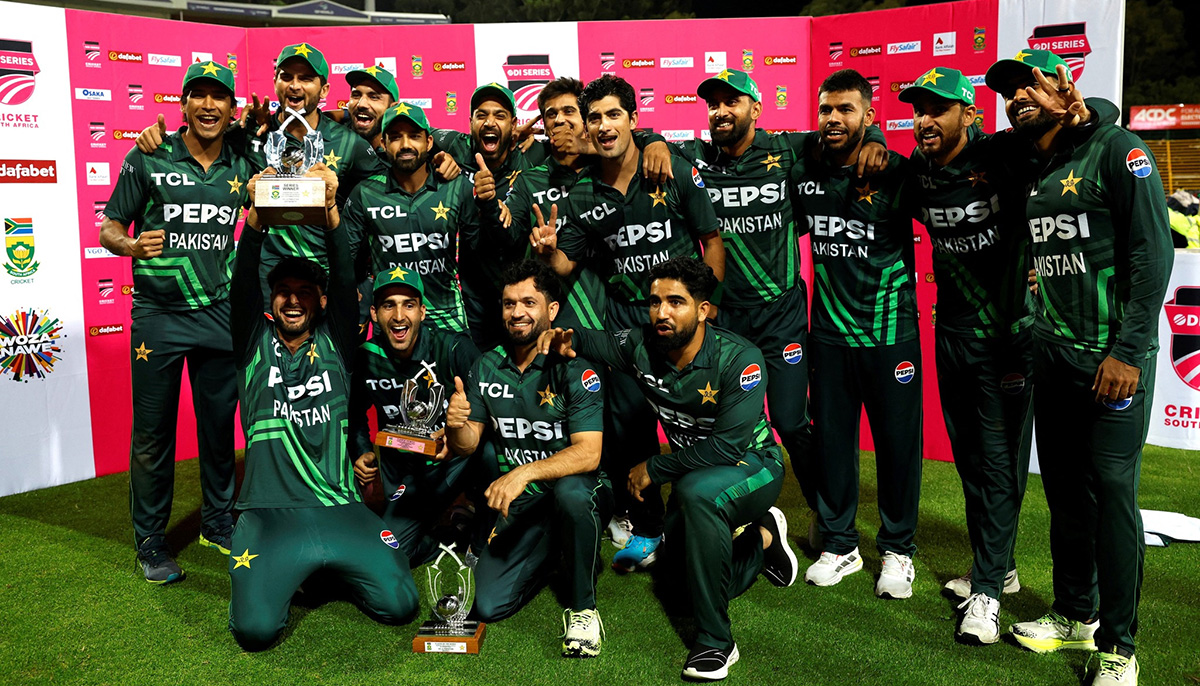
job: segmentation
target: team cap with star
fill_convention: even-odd
[[[732,69],[725,69],[718,75],[705,79],[697,88],[697,94],[700,98],[707,99],[713,88],[720,86],[728,87],[740,93],[747,95],[755,102],[761,102],[760,90],[755,82],[746,72]]]
[[[401,267],[397,267],[381,271],[377,274],[374,280],[373,292],[377,297],[383,289],[393,286],[406,286],[412,288],[423,301],[424,299],[423,283],[420,274],[415,270],[406,270]]]
[[[410,103],[398,102],[386,109],[382,119],[381,130],[386,132],[391,124],[398,119],[406,120],[427,133],[431,133],[431,127],[423,109]]]
[[[277,67],[289,59],[296,58],[302,59],[312,67],[315,72],[327,82],[329,78],[329,66],[322,52],[314,47],[310,46],[305,43],[285,46],[281,51],[276,61]]]
[[[898,99],[902,102],[912,104],[919,94],[923,92],[948,100],[960,102],[966,105],[975,105],[975,89],[967,78],[961,71],[944,67],[934,67],[916,79],[913,84],[900,92]]]
[[[1061,65],[1066,67],[1068,78],[1073,74],[1063,59],[1050,51],[1033,49],[1022,49],[1012,58],[999,60],[990,67],[985,76],[985,83],[990,89],[1003,96],[1016,85],[1031,77],[1032,69],[1036,68],[1048,76],[1057,76],[1056,66]]]
[[[393,74],[387,70],[377,66],[372,66],[362,69],[358,69],[346,73],[345,78],[348,84],[353,88],[364,80],[373,81],[389,93],[395,101],[399,100],[398,87]]]
[[[189,92],[189,88],[194,82],[202,80],[210,80],[217,83],[229,92],[232,98],[235,90],[233,72],[227,67],[211,61],[203,63],[198,62],[189,66],[184,75],[181,92],[185,94]]]
[[[480,103],[489,98],[497,99],[504,105],[515,115],[516,108],[514,95],[512,91],[506,87],[496,82],[480,85],[473,93],[470,101],[470,105],[472,112],[476,109]]]

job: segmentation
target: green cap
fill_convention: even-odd
[[[903,102],[912,104],[920,92],[925,92],[946,100],[957,101],[967,105],[975,105],[975,90],[967,77],[957,70],[943,67],[934,67],[916,79],[913,84],[900,92],[898,99]]]
[[[731,88],[736,91],[749,96],[754,102],[761,102],[761,97],[759,88],[752,78],[745,72],[739,70],[725,69],[716,76],[705,79],[697,88],[697,95],[703,99],[707,99],[709,93],[715,86],[723,86]]]
[[[201,80],[211,80],[221,85],[233,96],[235,89],[233,72],[227,67],[211,61],[204,63],[195,63],[189,66],[185,73],[180,93],[186,94],[194,81]]]
[[[398,102],[386,110],[382,118],[381,131],[386,132],[391,124],[397,119],[407,120],[425,132],[431,133],[431,128],[424,110],[418,106],[403,102]]]
[[[418,296],[423,300],[424,296],[422,280],[417,270],[406,270],[398,266],[393,269],[381,271],[377,274],[374,280],[373,293],[379,293],[382,289],[392,286],[407,286],[415,290]]]
[[[375,82],[390,94],[395,102],[399,99],[398,88],[393,74],[385,69],[377,66],[373,66],[363,69],[354,70],[346,73],[345,79],[352,88],[364,80],[371,80]]]
[[[501,103],[507,106],[510,112],[515,115],[516,109],[514,96],[512,91],[506,87],[495,82],[491,82],[480,86],[473,92],[470,103],[472,113],[477,107],[479,103],[486,99],[488,95],[497,96]]]
[[[309,64],[319,76],[327,82],[329,78],[329,66],[323,54],[317,49],[304,43],[286,46],[281,51],[276,61],[276,65],[282,65],[284,61],[293,58],[300,58]]]
[[[1068,78],[1072,73],[1063,59],[1050,51],[1033,49],[1022,49],[1013,58],[999,60],[990,67],[985,76],[985,84],[992,90],[999,94],[1004,95],[1004,90],[1019,79],[1030,77],[1032,68],[1037,68],[1044,74],[1053,76],[1057,74],[1056,66],[1061,65],[1067,68]]]

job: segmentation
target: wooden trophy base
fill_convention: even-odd
[[[262,176],[256,185],[254,202],[260,222],[265,225],[310,225],[323,226],[327,224],[327,213],[325,203],[325,184],[323,179],[303,176],[295,177]]]
[[[374,442],[376,446],[391,448],[407,452],[425,455],[431,457],[436,456],[442,447],[442,441],[437,439],[399,434],[383,430],[379,430],[376,434]]]
[[[479,654],[482,642],[486,633],[486,623],[470,621],[464,623],[463,634],[449,634],[442,624],[430,621],[422,624],[412,643],[414,653],[444,653]]]

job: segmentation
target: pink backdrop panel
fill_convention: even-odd
[[[73,134],[76,148],[79,225],[83,254],[82,269],[94,454],[97,476],[127,470],[131,429],[130,342],[132,274],[130,259],[108,256],[97,240],[104,207],[112,192],[121,164],[137,133],[163,113],[170,131],[181,123],[179,99],[181,83],[187,66],[195,60],[212,60],[228,66],[243,65],[247,55],[245,29],[69,10],[66,16],[75,127]],[[197,456],[192,397],[185,376],[179,411],[177,460]],[[244,90],[245,75],[239,69],[237,85],[240,96]]]

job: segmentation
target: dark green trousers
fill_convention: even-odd
[[[1038,455],[1051,521],[1051,549],[1053,565],[1054,610],[1069,619],[1081,621],[1099,616],[1100,624],[1095,636],[1098,649],[1111,653],[1114,647],[1133,653],[1145,549],[1141,517],[1137,501],[1141,461],[1152,405],[1156,359],[1153,355],[1143,364],[1137,391],[1127,406],[1095,403],[1092,388],[1097,368],[1107,355],[1074,350],[1051,342],[1038,341],[1035,347],[1035,384],[1034,399]]]
[[[754,308],[721,307],[716,323],[748,339],[762,351],[766,364],[770,382],[767,388],[767,406],[772,427],[776,430],[787,453],[807,504],[812,509],[816,509],[816,488],[813,479],[812,432],[808,410],[808,391],[809,383],[807,353],[807,296],[804,288],[794,288],[773,302]]]
[[[232,526],[232,511],[235,485],[234,424],[237,403],[236,372],[230,330],[230,307],[227,301],[189,312],[154,314],[133,319],[131,330],[131,364],[133,421],[130,455],[130,509],[136,544],[149,536],[164,533],[170,516],[173,496],[178,406],[183,371],[186,363],[196,420],[202,499],[201,532],[226,533]]]
[[[816,455],[818,520],[827,553],[845,554],[859,546],[859,533],[855,525],[859,496],[859,420],[865,406],[875,448],[878,502],[881,524],[876,542],[879,551],[911,556],[915,553],[914,536],[918,518],[922,462],[922,420],[921,353],[918,339],[902,343],[872,348],[856,348],[810,341],[810,373],[814,427],[814,451]]]
[[[729,602],[752,586],[762,566],[762,540],[757,523],[775,502],[782,489],[784,474],[781,454],[777,445],[768,449],[747,453],[737,465],[706,467],[692,471],[673,482],[666,514],[665,538],[661,549],[662,563],[656,572],[660,585],[685,592],[697,625],[697,642],[711,648],[730,649],[734,641],[728,611]],[[733,540],[732,533],[741,525],[747,525],[742,534]]]
[[[235,528],[229,566],[231,585],[229,628],[238,642],[245,650],[260,650],[271,646],[286,627],[291,599],[301,584],[315,572],[325,571],[343,580],[364,612],[383,623],[396,624],[408,622],[418,610],[419,597],[406,557],[398,550],[383,521],[360,502],[331,507],[256,509],[242,511]]]
[[[473,455],[456,457],[439,462],[426,461],[425,457],[383,448],[380,457],[382,482],[386,501],[382,517],[399,542],[400,548],[414,568],[431,561],[436,557],[439,542],[429,534],[456,497],[464,491],[468,476],[482,451],[478,451]]]
[[[602,561],[600,555],[601,534],[612,514],[612,489],[607,479],[595,473],[564,477],[548,484],[540,484],[541,493],[524,493],[511,503],[508,517],[498,519],[487,544],[480,553],[475,569],[476,597],[472,612],[473,618],[486,622],[498,621],[513,615],[538,593],[552,569],[561,557],[569,576],[568,599],[570,610],[596,609],[595,585]]]
[[[973,553],[972,593],[982,593],[999,600],[1005,574],[1015,568],[1014,551],[1019,515],[1027,480],[1032,429],[1033,345],[1029,330],[997,339],[962,338],[939,331],[936,340],[936,362],[942,411],[964,493],[966,521]]]

